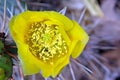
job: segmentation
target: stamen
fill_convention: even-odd
[[[54,62],[55,62],[57,58],[63,57],[68,51],[67,49],[68,49],[67,45],[65,41],[62,36],[62,35],[59,30],[59,27],[56,25],[48,25],[43,22],[37,22],[33,23],[30,25],[26,35],[25,36],[25,40],[28,45],[29,45],[29,49],[32,54],[39,59],[43,61],[48,63],[49,62],[50,64],[54,64]]]

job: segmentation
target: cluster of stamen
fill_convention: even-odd
[[[34,22],[36,23],[31,23],[33,24],[29,25],[29,28],[26,35],[25,36],[25,40],[28,45],[29,45],[29,49],[32,54],[39,59],[44,61],[45,62],[52,64],[53,64],[56,59],[61,57],[65,55],[66,54],[68,50],[67,51],[67,46],[65,41],[62,36],[59,30],[59,27],[56,25],[48,25],[43,22]]]

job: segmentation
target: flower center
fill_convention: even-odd
[[[65,41],[62,36],[62,35],[59,30],[59,27],[56,25],[48,25],[43,22],[37,22],[33,23],[30,25],[26,35],[25,36],[25,40],[28,45],[29,45],[29,49],[32,54],[39,59],[44,61],[45,62],[52,64],[56,61],[55,60],[59,58],[64,56],[67,52],[67,45]]]

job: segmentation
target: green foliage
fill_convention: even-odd
[[[4,69],[0,68],[0,80],[4,80],[5,78],[5,73]]]
[[[12,72],[12,65],[13,67],[12,63],[13,64],[10,56],[6,54],[4,54],[0,56],[0,69],[2,70],[3,69],[5,73],[5,78],[8,79],[10,76],[11,78]],[[0,77],[3,77],[4,75],[4,73],[2,72],[0,73],[2,73]],[[0,80],[1,80],[1,79],[0,78]]]
[[[2,41],[0,39],[0,52],[1,54],[4,47],[4,45]]]

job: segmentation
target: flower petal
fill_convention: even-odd
[[[24,73],[24,75],[30,75],[35,74],[40,72],[41,69],[44,74],[42,74],[46,77],[50,76],[50,75],[53,71],[54,68],[51,68],[54,66],[47,64],[46,64],[41,61],[31,54],[31,53],[28,48],[29,48],[28,45],[22,44],[22,43],[18,45],[18,51],[19,55],[18,55],[20,59],[21,65],[23,69]]]
[[[15,41],[16,43],[17,41],[17,43],[21,41],[24,42],[24,39],[23,41],[24,36],[23,36],[25,33],[26,29],[25,29],[27,25],[25,20],[21,17],[20,16],[16,16],[12,18],[10,22],[10,31],[12,36]]]
[[[69,36],[72,41],[71,47],[72,53],[73,54],[71,54],[73,58],[75,58],[79,56],[83,50],[89,39],[89,36],[87,34],[82,28],[76,21],[73,21],[74,25],[74,26],[68,33]]]

